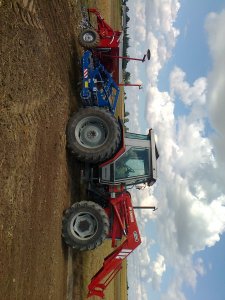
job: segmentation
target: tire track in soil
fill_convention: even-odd
[[[12,6],[14,11],[17,15],[21,17],[22,21],[27,25],[29,25],[36,28],[37,29],[42,29],[44,28],[41,22],[38,17],[34,0],[13,0],[12,2]]]
[[[74,70],[77,66],[74,65],[74,57],[77,57],[77,53],[75,50],[78,46],[76,41],[77,37],[73,34],[78,31],[78,22],[80,22],[81,17],[77,10],[73,11],[76,15],[77,20],[74,22],[71,21],[71,12],[65,4],[64,1],[50,1],[45,4],[45,9],[41,6],[42,4],[40,2],[40,8],[42,12],[41,17],[43,21],[44,27],[49,38],[49,42],[52,48],[53,49],[57,49],[57,51],[53,51],[54,58],[60,70],[60,77],[63,83],[68,81],[67,79],[69,74],[71,77],[72,75],[73,83],[77,81],[77,74],[74,74]],[[68,58],[70,55],[70,65],[72,68],[68,74],[68,68],[64,68],[66,63],[68,66]],[[72,34],[75,38],[69,39]],[[51,32],[56,33],[52,36]],[[64,18],[61,18],[63,14]]]
[[[20,127],[20,126],[24,126],[36,124],[40,123],[42,121],[47,119],[48,115],[50,115],[50,117],[53,117],[53,114],[49,114],[48,110],[49,108],[49,104],[48,102],[53,102],[52,99],[55,102],[59,101],[59,103],[61,99],[63,94],[63,89],[62,87],[57,90],[53,97],[52,97],[45,103],[41,104],[41,106],[37,108],[32,111],[27,110],[29,111],[22,113],[17,114],[19,115],[15,115],[13,120],[12,121],[12,126],[14,126],[16,125]]]
[[[58,1],[42,1],[18,0],[5,3],[0,10],[0,34],[3,42],[0,48],[0,61],[3,71],[0,78],[1,112],[0,118],[2,138],[0,145],[3,154],[0,159],[0,163],[4,176],[0,180],[0,190],[4,192],[0,207],[1,222],[0,233],[2,244],[0,256],[3,262],[1,270],[7,270],[4,280],[0,280],[0,299],[60,299],[65,299],[68,251],[61,241],[61,219],[63,209],[69,206],[72,193],[70,189],[71,185],[67,163],[67,155],[65,149],[65,128],[68,117],[69,111],[77,108],[76,91],[73,84],[77,81],[77,69],[74,62],[77,58],[76,27],[79,12],[75,14],[66,0]],[[77,275],[77,268],[73,266],[73,283],[82,286],[82,275]],[[73,168],[74,175],[79,176],[79,171],[75,162]],[[79,263],[79,271],[82,265],[79,257],[74,254]]]

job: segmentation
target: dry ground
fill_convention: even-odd
[[[77,62],[82,51],[77,42],[78,26],[81,16],[81,6],[88,1],[70,0],[57,0],[51,1],[39,0],[0,0],[0,136],[0,196],[0,298],[5,300],[48,299],[62,300],[66,299],[85,300],[86,286],[92,276],[102,263],[103,257],[110,251],[107,245],[89,254],[73,253],[66,248],[61,240],[61,221],[63,210],[69,206],[72,202],[80,200],[81,188],[79,184],[80,166],[66,151],[65,129],[69,115],[79,107],[79,100],[76,84],[79,80],[79,75]],[[113,1],[92,1],[99,8],[106,19],[111,23],[113,18],[110,14]],[[113,283],[106,297],[107,300],[111,300],[114,292]]]
[[[0,119],[1,149],[0,164],[1,168],[0,189],[1,194],[0,213],[0,237],[1,241],[0,256],[1,265],[0,270],[0,299],[67,299],[67,262],[68,252],[61,241],[61,219],[63,210],[71,204],[71,188],[69,172],[67,165],[68,158],[65,147],[65,129],[69,114],[78,107],[75,86],[78,79],[76,61],[78,57],[76,41],[77,25],[80,18],[80,5],[65,0],[55,1],[22,1],[0,1],[0,30],[1,42],[0,55],[1,75],[0,80],[1,112]]]

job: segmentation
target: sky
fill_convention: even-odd
[[[126,89],[127,97],[125,108],[130,114],[129,128],[131,132],[147,133],[148,128],[153,128],[155,132],[160,156],[158,162],[158,180],[154,186],[140,191],[132,190],[132,196],[135,204],[157,206],[158,210],[154,212],[148,210],[136,211],[137,220],[143,242],[128,259],[129,300],[225,300],[225,178],[224,174],[225,164],[224,150],[225,142],[225,25],[225,0],[129,0],[127,4],[129,8],[129,25],[130,46],[128,52],[131,57],[142,57],[147,49],[151,49],[151,60],[145,63],[129,62],[127,67],[133,83],[142,82],[143,90],[132,87]]]

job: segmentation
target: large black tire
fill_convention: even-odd
[[[97,47],[99,45],[100,39],[99,34],[94,30],[89,28],[87,29],[86,29],[81,32],[80,33],[78,38],[80,45],[84,47],[84,48],[88,48],[88,49]]]
[[[62,235],[64,240],[66,244],[76,250],[81,251],[92,250],[101,245],[107,236],[109,231],[109,219],[103,208],[99,205],[91,201],[81,201],[73,205],[65,212],[62,223]]]
[[[119,144],[121,140],[121,130],[118,122],[112,114],[104,109],[102,109],[95,107],[87,107],[81,109],[76,113],[72,115],[68,122],[67,129],[67,145],[70,150],[76,155],[77,159],[81,161],[85,161],[93,164],[102,162],[108,159],[113,156],[116,152],[118,148]]]

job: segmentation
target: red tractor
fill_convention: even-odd
[[[66,244],[76,250],[82,251],[95,249],[107,238],[112,240],[112,247],[116,249],[107,257],[105,258],[103,266],[93,278],[88,287],[89,292],[88,297],[95,295],[103,298],[104,294],[104,290],[117,273],[122,267],[122,261],[141,243],[141,239],[137,224],[130,194],[127,190],[133,186],[140,188],[140,185],[145,186],[150,186],[155,183],[157,175],[156,161],[158,157],[158,153],[155,142],[153,130],[151,128],[147,135],[128,133],[124,133],[122,124],[106,109],[95,107],[87,107],[81,109],[70,118],[67,128],[67,140],[68,148],[76,155],[77,159],[86,162],[83,178],[88,184],[87,189],[87,198],[80,202],[74,204],[66,210],[63,219],[63,224],[62,235]],[[123,243],[117,247],[117,241],[125,237]]]
[[[127,258],[141,242],[140,234],[138,229],[131,197],[128,189],[132,187],[140,188],[153,185],[157,178],[157,169],[156,162],[159,156],[155,142],[154,133],[151,128],[147,135],[124,132],[122,121],[114,116],[116,103],[115,98],[118,98],[119,89],[109,73],[104,71],[103,62],[96,64],[97,52],[104,53],[104,49],[111,52],[118,47],[120,32],[112,30],[109,26],[95,9],[88,9],[97,16],[98,29],[86,28],[80,35],[80,42],[86,48],[92,48],[91,51],[85,51],[81,60],[82,83],[81,98],[84,107],[72,115],[67,124],[67,147],[76,157],[79,161],[84,162],[85,167],[82,174],[83,182],[86,182],[86,198],[82,201],[75,203],[65,211],[62,223],[62,235],[66,244],[76,250],[81,251],[92,250],[103,243],[105,239],[111,239],[113,252],[105,258],[102,268],[94,275],[88,287],[88,297],[94,296],[104,297],[104,290],[122,267],[123,260]],[[123,242],[117,247],[117,243],[123,238]],[[116,66],[111,64],[112,69]]]

